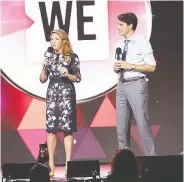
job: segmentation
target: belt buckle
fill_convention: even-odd
[[[135,81],[137,79],[135,78],[131,78],[129,79],[130,83],[131,81]]]
[[[129,79],[123,79],[122,83],[123,82],[128,82],[132,81],[130,77]]]
[[[140,77],[141,78],[135,77],[131,78],[130,78],[126,80],[125,78],[124,81],[125,82],[129,82],[136,81],[142,78]]]

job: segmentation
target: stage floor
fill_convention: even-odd
[[[55,176],[51,178],[51,181],[56,182],[61,182],[59,181],[63,182],[66,181],[66,177],[64,176],[65,168],[64,166],[57,166],[55,170]],[[109,171],[110,171],[110,165],[108,164],[100,164],[100,177],[105,178],[107,176]],[[5,179],[4,178],[3,182],[7,181]],[[26,180],[24,181],[28,181],[30,180]]]
[[[183,155],[176,155],[174,156],[149,156],[137,157],[140,162],[142,166],[142,176],[144,180],[156,182],[173,182],[173,178],[175,182],[183,182]],[[50,180],[53,182],[64,182],[66,181],[66,177],[64,175],[65,171],[65,167],[63,166],[57,166],[55,172],[55,176]],[[100,164],[100,175],[101,181],[106,181],[104,180],[108,174],[110,170],[110,165],[108,164]],[[18,168],[16,163],[15,165],[18,175],[22,176],[20,174],[20,170],[26,169],[25,171],[29,173],[29,169],[30,167],[29,165],[25,166],[20,165]],[[86,178],[83,178],[81,177],[77,179],[81,180],[90,181]],[[76,167],[76,171],[78,174],[78,170],[77,170],[80,165],[78,166],[74,166],[73,171]],[[0,172],[1,174],[1,169]]]

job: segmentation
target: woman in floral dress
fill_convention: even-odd
[[[75,88],[73,82],[80,82],[81,80],[80,68],[78,56],[74,53],[73,53],[69,39],[65,31],[60,29],[52,31],[51,36],[51,46],[53,47],[54,51],[51,58],[44,61],[43,65],[43,69],[40,75],[40,80],[42,83],[46,82],[49,77],[49,83],[47,91],[46,100],[46,130],[48,133],[47,141],[49,154],[49,164],[51,171],[49,176],[54,176],[54,171],[55,167],[54,162],[54,156],[56,147],[57,137],[57,132],[64,132],[64,141],[66,156],[66,165],[67,161],[71,160],[71,156],[73,143],[73,137],[72,133],[77,132],[76,111],[76,97]],[[65,174],[66,176],[67,165],[66,167]]]

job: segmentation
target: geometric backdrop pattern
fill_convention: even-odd
[[[33,160],[37,158],[39,147],[38,149],[40,143],[45,143],[47,135],[45,131],[45,102],[31,97],[25,94],[18,90],[10,84],[1,76],[2,86],[2,93],[3,97],[2,102],[2,128],[3,132],[8,131],[12,131],[17,132],[23,143],[29,151],[33,158]],[[72,152],[73,159],[91,159],[95,158],[102,159],[106,159],[107,157],[106,152],[100,142],[96,136],[95,129],[106,128],[114,128],[114,130],[116,126],[115,119],[115,91],[111,92],[111,93],[104,96],[96,101],[91,101],[91,103],[77,105],[78,132],[74,134],[74,141],[73,154]],[[143,153],[141,141],[139,136],[137,126],[133,125],[131,131],[132,138],[139,148],[141,153],[142,151]],[[161,125],[152,125],[152,129],[155,137],[159,131]],[[62,146],[60,147],[63,148],[63,136],[61,132],[58,136],[58,146]],[[93,108],[90,117],[84,114],[89,108]],[[55,155],[60,156],[64,151],[60,152],[59,148]],[[23,100],[20,102],[21,97]],[[117,149],[117,146],[113,149]],[[89,107],[87,109],[86,105]],[[115,139],[113,142],[117,141]]]

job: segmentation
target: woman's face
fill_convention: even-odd
[[[62,40],[58,34],[57,33],[53,33],[51,36],[51,46],[52,46],[54,50],[59,51],[61,50],[62,44]]]

